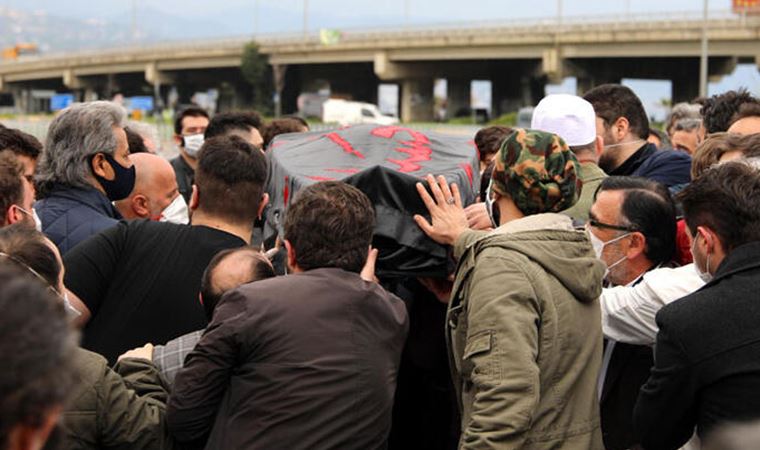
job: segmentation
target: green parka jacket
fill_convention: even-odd
[[[447,338],[454,384],[459,393],[462,421],[460,449],[603,449],[596,384],[602,357],[602,337],[599,299],[605,265],[596,259],[586,233],[574,230],[568,217],[556,214],[539,214],[510,222],[489,233],[467,231],[456,243],[455,254],[459,262],[447,318]]]
[[[164,419],[168,394],[155,367],[150,361],[128,358],[121,361],[112,369],[108,367],[106,359],[95,353],[80,349],[76,355],[80,378],[68,404],[64,411],[61,424],[62,440],[59,448],[69,450],[112,449],[136,450],[153,449],[171,449]]]

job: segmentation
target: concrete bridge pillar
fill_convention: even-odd
[[[470,110],[471,102],[471,81],[467,79],[447,79],[447,105],[446,109],[447,117],[451,118],[455,117],[458,112],[464,109]]]
[[[406,123],[411,122],[416,122],[433,121],[434,117],[434,110],[433,87],[434,83],[432,78],[424,78],[420,79],[406,79],[401,82],[401,120]]]
[[[12,93],[14,101],[15,108],[17,112],[24,113],[32,113],[31,106],[31,93],[28,88],[24,88],[19,86],[12,89]]]

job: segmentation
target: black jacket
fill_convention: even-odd
[[[757,297],[760,290],[760,241],[736,247],[722,262],[712,281],[696,292],[662,308],[655,317],[659,328],[655,350],[655,366],[649,379],[641,391],[634,412],[634,428],[644,449],[676,449],[689,440],[696,425],[698,434],[702,437],[714,427],[722,423],[760,417],[760,304]]]
[[[659,150],[652,144],[647,143],[640,148],[622,164],[613,170],[608,171],[608,175],[623,176],[639,176],[662,183],[668,187],[682,186],[691,182],[691,158],[687,153],[673,150]]]
[[[179,442],[196,442],[210,434],[206,449],[377,449],[386,447],[399,362],[408,327],[407,313],[403,302],[375,283],[364,282],[357,274],[333,268],[322,268],[247,284],[226,294],[216,308],[213,319],[196,347],[186,358],[184,368],[178,373],[169,402],[167,420],[171,432]]]
[[[632,447],[637,443],[633,430],[633,412],[640,388],[646,382],[653,364],[653,353],[651,347],[616,342],[607,370],[600,401],[600,415],[604,446],[606,450],[626,450]]]

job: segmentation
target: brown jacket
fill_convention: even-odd
[[[398,366],[408,326],[404,303],[377,284],[363,281],[358,274],[332,268],[322,268],[252,283],[225,294],[216,309],[213,319],[200,341],[186,359],[185,367],[178,373],[169,402],[167,419],[171,433],[180,442],[196,442],[210,433],[206,449],[371,449],[384,448],[389,430]]]
[[[459,390],[462,412],[461,449],[602,449],[596,384],[602,356],[601,314],[598,299],[601,292],[603,265],[597,260],[585,233],[574,231],[568,217],[556,214],[540,214],[511,222],[487,234],[468,232],[458,241],[455,250],[459,263],[447,320],[447,332],[455,387]]]

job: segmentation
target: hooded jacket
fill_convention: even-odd
[[[499,448],[562,449],[602,449],[596,382],[601,365],[602,349],[601,315],[599,303],[604,267],[597,259],[585,233],[574,230],[570,218],[556,214],[539,214],[510,222],[489,233],[466,232],[456,243],[455,252],[459,262],[447,319],[447,335],[454,385],[458,391],[462,415],[461,449]]]

